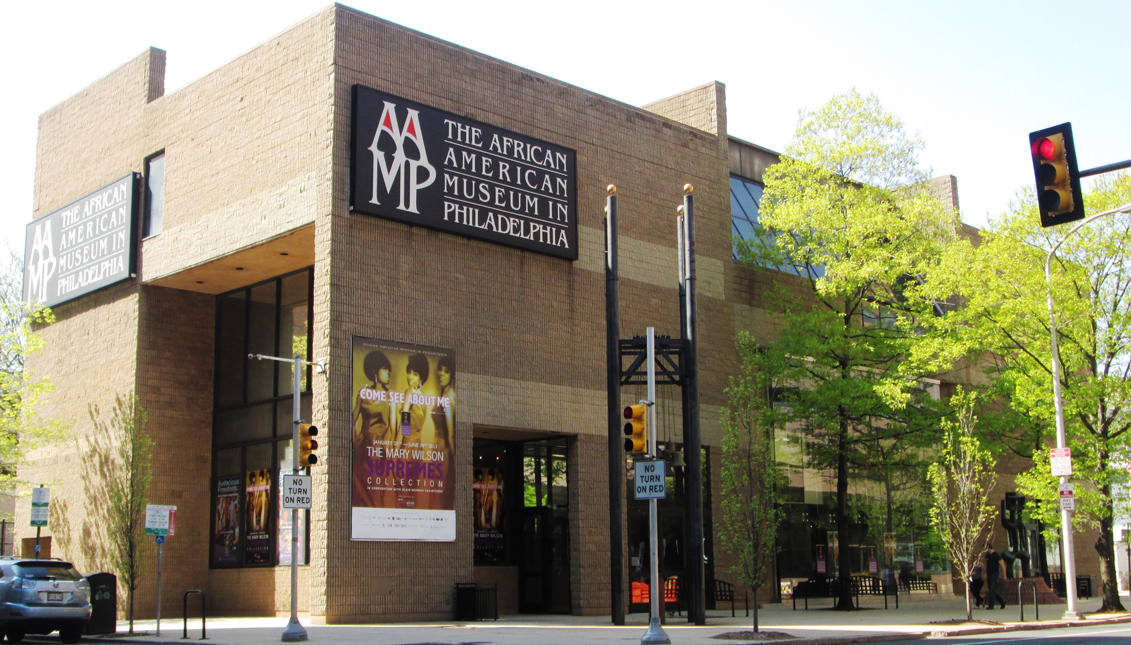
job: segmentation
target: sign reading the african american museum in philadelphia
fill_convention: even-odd
[[[353,117],[351,175],[351,210],[572,260],[578,258],[576,211],[576,152],[572,150],[357,85],[353,89]]]
[[[137,178],[136,173],[132,173],[72,203],[28,224],[25,244],[24,301],[53,306],[129,278],[134,274],[134,230]]]

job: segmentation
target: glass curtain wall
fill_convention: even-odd
[[[212,485],[213,495],[211,567],[220,568],[290,564],[291,528],[297,528],[300,538],[300,562],[308,562],[306,511],[300,513],[300,526],[291,527],[291,513],[282,509],[278,501],[282,474],[290,474],[293,419],[293,367],[278,361],[248,359],[249,353],[288,358],[298,354],[310,361],[312,269],[304,270],[219,296],[217,310]],[[311,419],[310,373],[309,366],[300,375],[302,419]]]

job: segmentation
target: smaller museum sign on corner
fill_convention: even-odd
[[[578,259],[576,179],[576,154],[574,150],[496,127],[356,84],[353,89],[350,211],[386,218],[571,260]]]
[[[139,185],[139,174],[131,173],[67,205],[29,223],[26,228],[23,297],[26,302],[35,302],[48,307],[73,299],[134,276],[135,268],[137,190]]]

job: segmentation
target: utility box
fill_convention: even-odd
[[[84,634],[112,634],[116,632],[117,594],[117,586],[116,575],[109,573],[96,573],[85,577],[90,587],[91,617],[86,626]]]

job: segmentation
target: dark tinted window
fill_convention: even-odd
[[[76,581],[82,578],[77,572],[69,563],[53,563],[49,565],[44,565],[36,563],[22,563],[13,567],[20,577],[27,579],[52,580],[67,580]]]

